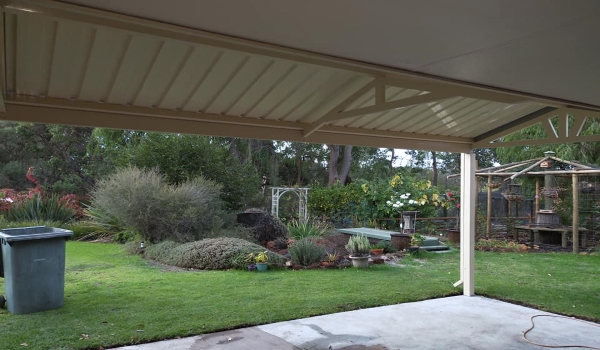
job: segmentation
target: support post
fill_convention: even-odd
[[[472,153],[461,153],[461,208],[460,212],[461,218],[461,241],[460,245],[461,263],[461,279],[463,283],[463,294],[467,296],[473,296],[475,292],[474,269],[475,271],[474,253],[476,222],[476,179],[475,175],[476,165],[475,155]]]
[[[573,173],[572,178],[572,186],[573,190],[572,194],[573,198],[573,209],[572,216],[573,220],[572,225],[573,231],[572,229],[573,239],[573,253],[579,253],[579,202],[578,179],[578,175]]]
[[[536,177],[536,181],[535,200],[535,208],[536,216],[538,211],[539,213],[540,208],[540,178],[538,177]]]
[[[492,209],[492,190],[491,186],[492,182],[492,176],[488,174],[487,199],[487,209],[486,230],[486,235],[488,239],[491,237],[491,233]]]

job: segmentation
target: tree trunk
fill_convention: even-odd
[[[352,160],[352,150],[353,146],[344,146],[344,152],[340,171],[340,145],[327,145],[330,151],[329,164],[329,179],[328,183],[331,187],[337,184],[345,185],[347,181],[351,166]]]
[[[330,151],[329,162],[328,167],[329,165],[329,177],[328,182],[329,186],[334,186],[339,180],[338,163],[339,165],[339,145],[327,145]]]
[[[339,175],[340,179],[340,183],[344,185],[348,183],[348,176],[350,171],[352,160],[352,152],[353,146],[349,145],[345,145],[344,148],[343,161],[341,167],[341,171]]]
[[[229,138],[230,142],[229,151],[233,158],[241,162],[241,157],[238,146],[238,139],[234,138]]]
[[[432,160],[433,178],[432,185],[435,186],[437,186],[438,182],[438,173],[437,160],[437,156],[436,152],[431,152],[432,156]]]
[[[302,156],[304,149],[303,144],[298,144],[298,147],[296,148],[295,161],[297,175],[296,184],[300,186],[302,181],[302,175],[303,161]]]

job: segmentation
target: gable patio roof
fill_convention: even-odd
[[[375,7],[360,1],[343,2],[357,7],[339,12],[320,2],[254,2],[234,1],[204,2],[181,0],[174,3],[161,1],[109,1],[77,0],[66,2],[39,0],[3,1],[2,63],[1,81],[6,120],[25,121],[295,141],[460,152],[468,152],[472,149],[536,143],[556,143],[600,140],[600,135],[579,135],[586,119],[599,116],[600,97],[591,91],[600,77],[592,65],[599,50],[596,45],[576,45],[567,58],[555,52],[574,37],[581,42],[596,43],[600,32],[599,5],[590,1],[576,6],[561,0],[536,8],[511,0],[498,9],[493,3],[465,1],[474,7],[459,10],[443,1],[430,1],[435,13],[446,8],[447,15],[430,24],[425,20],[431,16],[421,4],[391,3]],[[539,122],[549,130],[547,139],[507,143],[495,142],[500,136]],[[546,20],[542,23],[521,23],[508,31],[501,19],[525,20],[519,10]],[[572,128],[553,128],[548,119],[559,117],[563,126],[568,114],[577,116]],[[399,16],[398,22],[380,22],[379,27],[363,26],[363,22],[375,25],[380,18],[388,18],[391,11]],[[312,25],[290,28],[283,23],[298,24],[298,15]],[[349,16],[355,18],[360,30],[342,20]],[[521,52],[528,42],[540,52]],[[338,29],[364,33],[365,37],[348,35]],[[488,23],[475,16],[500,16]],[[474,25],[456,25],[470,19]],[[422,31],[406,32],[422,25]],[[323,15],[332,15],[334,20],[322,19]],[[506,62],[499,62],[495,55],[503,56]],[[524,72],[523,65],[534,71]],[[557,54],[542,57],[545,52]]]

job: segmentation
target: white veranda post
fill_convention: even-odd
[[[476,179],[475,175],[476,165],[475,155],[472,153],[461,153],[461,199],[460,220],[461,224],[460,231],[460,279],[454,286],[463,285],[463,294],[467,296],[472,296],[475,294],[474,271],[474,251],[476,224]]]
[[[309,188],[298,188],[276,187],[272,187],[272,215],[278,218],[279,208],[279,201],[281,197],[284,193],[290,192],[295,193],[298,197],[299,201],[298,208],[298,216],[300,221],[306,222],[308,215],[307,209],[308,195]]]

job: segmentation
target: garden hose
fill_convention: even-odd
[[[523,335],[524,340],[531,344],[542,347],[551,348],[584,348],[589,349],[600,350],[600,347],[587,346],[583,345],[545,345],[534,342],[526,338],[527,333],[534,329],[535,325],[533,319],[537,317],[547,317],[564,318],[581,322],[589,324],[600,328],[600,325],[595,323],[585,321],[570,317],[563,316],[549,315],[535,315],[530,318],[531,323],[531,327],[524,332]]]

